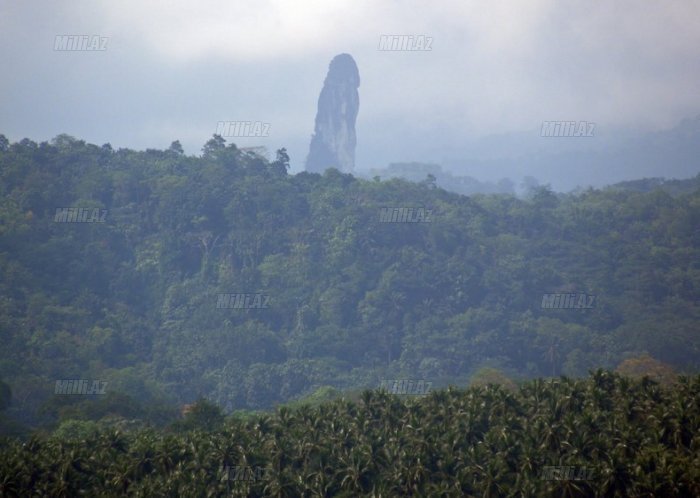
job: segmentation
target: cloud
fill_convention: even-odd
[[[316,0],[299,2],[272,0],[203,1],[199,2],[169,1],[140,2],[136,0],[118,2],[105,2],[100,4],[114,31],[119,31],[124,25],[139,42],[159,56],[181,62],[213,57],[245,62],[271,60],[327,50],[330,39],[335,44],[351,40],[353,35],[352,25],[362,26],[364,15],[370,7],[370,2],[341,0],[334,2]]]
[[[139,147],[166,147],[170,139],[181,138],[188,152],[198,152],[219,120],[259,120],[273,123],[269,147],[289,147],[293,162],[303,163],[319,92],[331,57],[342,52],[352,53],[358,64],[362,81],[358,122],[358,158],[374,157],[379,164],[400,158],[421,160],[473,138],[538,129],[543,120],[595,121],[601,134],[615,127],[669,128],[684,117],[700,114],[700,56],[700,4],[694,0],[667,2],[552,0],[442,0],[435,2],[408,0],[270,1],[112,1],[80,0],[37,6],[7,2],[0,4],[0,52],[8,68],[0,82],[0,126],[4,134],[21,136],[54,135],[67,130],[84,138]],[[111,38],[105,54],[58,54],[52,51],[55,34],[97,34]],[[425,35],[433,38],[431,52],[385,52],[377,50],[380,35]]]

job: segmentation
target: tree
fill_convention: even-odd
[[[276,151],[276,159],[271,164],[271,170],[275,173],[281,175],[286,175],[289,168],[290,167],[289,162],[290,159],[287,153],[286,148],[281,148]]]
[[[82,142],[84,145],[84,142],[78,140],[74,137],[70,135],[66,134],[59,134],[51,140],[52,145],[56,146],[60,149],[68,149]]]
[[[516,383],[498,369],[490,367],[483,367],[473,374],[470,380],[470,386],[485,386],[490,384],[499,385],[512,392],[516,392],[518,388]]]
[[[218,134],[214,134],[212,138],[206,143],[202,149],[203,155],[206,158],[214,159],[218,158],[220,152],[225,151],[225,144],[226,140]]]
[[[180,155],[184,154],[184,151],[179,141],[180,140],[176,140],[171,143],[169,148],[168,150],[177,154]]]
[[[615,371],[623,375],[633,378],[641,378],[646,376],[656,381],[665,386],[670,386],[676,381],[678,377],[671,366],[652,358],[648,353],[640,356],[626,359],[619,364]]]
[[[222,410],[218,405],[210,402],[201,396],[194,404],[190,405],[186,411],[185,419],[178,425],[186,430],[201,429],[209,431],[219,429],[223,423],[224,417]]]
[[[435,189],[437,188],[436,183],[436,177],[432,173],[428,173],[426,177],[421,183],[423,185],[431,189]]]
[[[98,426],[96,422],[92,421],[78,420],[69,419],[62,422],[54,432],[53,437],[59,440],[84,440],[97,434],[98,430]]]

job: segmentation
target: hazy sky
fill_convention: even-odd
[[[358,168],[381,167],[394,160],[440,161],[443,153],[489,135],[522,132],[537,136],[543,120],[595,121],[599,136],[612,129],[658,130],[672,127],[683,118],[700,115],[700,1],[668,1],[617,0],[608,2],[545,0],[332,1],[116,1],[24,2],[0,0],[0,54],[3,68],[0,83],[0,131],[14,141],[26,137],[40,142],[65,132],[92,143],[139,149],[164,148],[178,138],[188,154],[196,154],[216,130],[217,121],[259,121],[270,124],[269,138],[229,138],[240,146],[266,145],[271,151],[287,146],[294,172],[304,167],[318,96],[331,58],[342,51],[354,55],[361,75],[357,160]],[[108,38],[105,51],[54,51],[55,35],[96,35]],[[431,51],[378,51],[380,35],[432,36]]]

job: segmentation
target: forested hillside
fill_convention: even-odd
[[[241,150],[216,135],[204,146],[202,157],[185,156],[176,141],[166,150],[115,150],[62,135],[40,145],[27,139],[11,144],[0,135],[0,376],[13,392],[8,414],[34,427],[70,415],[72,401],[53,396],[57,379],[97,379],[107,383],[104,413],[124,413],[132,403],[140,417],[168,417],[168,407],[205,398],[227,410],[265,409],[327,386],[343,389],[377,388],[383,379],[424,379],[436,387],[467,384],[472,374],[488,366],[515,380],[539,376],[585,376],[596,367],[614,369],[624,360],[648,355],[682,373],[700,371],[700,189],[674,196],[659,189],[648,192],[608,189],[563,195],[538,187],[524,201],[508,195],[462,196],[439,189],[432,182],[365,181],[337,172],[288,174],[288,157],[282,148],[273,162]],[[546,294],[576,294],[556,305]],[[583,295],[586,306],[570,305]]]

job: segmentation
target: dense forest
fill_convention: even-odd
[[[0,360],[2,433],[27,437],[29,429],[55,430],[77,420],[145,421],[156,426],[177,420],[182,405],[213,403],[226,414],[242,410],[267,410],[323,390],[356,391],[379,388],[388,378],[430,382],[437,393],[449,385],[465,387],[481,376],[496,378],[505,386],[538,377],[584,378],[597,368],[614,370],[629,364],[665,379],[672,372],[691,375],[700,371],[700,177],[674,183],[674,192],[658,188],[606,188],[561,195],[544,186],[533,187],[524,199],[505,194],[463,196],[438,188],[432,176],[416,183],[403,180],[359,179],[332,169],[322,174],[288,174],[289,158],[282,148],[272,162],[215,136],[204,145],[201,157],[186,156],[177,141],[166,150],[135,151],[95,145],[64,135],[39,144],[27,139],[12,144],[0,134]],[[70,379],[101,383],[104,393],[75,396],[56,394]]]
[[[15,441],[5,442],[0,460],[0,495],[5,496],[124,496],[151,497],[300,496],[376,497],[431,496],[468,497],[685,497],[700,496],[700,376],[680,378],[672,387],[664,387],[646,377],[637,381],[599,370],[586,379],[533,380],[524,383],[516,392],[497,385],[441,390],[416,399],[389,395],[386,391],[365,391],[357,401],[342,399],[316,406],[282,407],[274,414],[224,420],[220,413],[205,404],[187,415],[181,428],[170,431],[143,431],[98,430],[66,431],[44,438],[34,437],[25,444]]]

